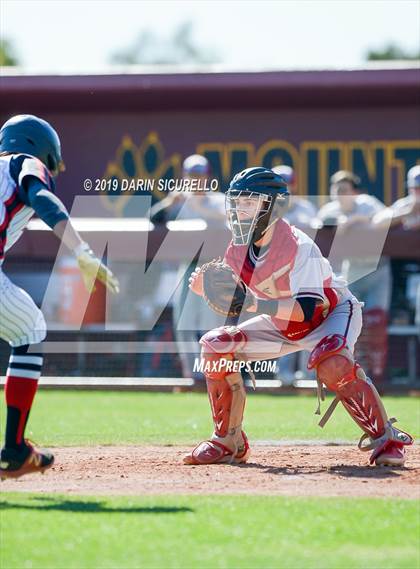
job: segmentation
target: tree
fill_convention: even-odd
[[[402,48],[395,44],[389,42],[389,44],[379,49],[370,49],[366,54],[365,59],[368,61],[393,60],[420,60],[420,49],[417,53],[413,52],[408,52]]]
[[[153,64],[158,65],[173,64],[196,63],[214,63],[219,61],[219,56],[213,49],[202,47],[197,45],[193,37],[193,23],[188,21],[181,24],[174,31],[172,35],[167,38],[163,38],[148,30],[145,30],[140,33],[133,45],[115,53],[111,57],[111,63],[130,65],[139,64]]]
[[[18,60],[14,53],[13,48],[9,40],[0,38],[0,67],[9,66],[14,66],[18,64]]]

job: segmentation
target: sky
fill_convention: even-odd
[[[187,20],[193,21],[195,43],[216,50],[225,66],[240,69],[273,69],[348,68],[362,65],[366,49],[381,47],[391,41],[408,50],[418,50],[420,43],[420,2],[416,0],[299,0],[250,1],[234,0],[155,1],[129,0],[0,0],[0,34],[11,41],[25,71],[70,73],[102,71],[108,67],[112,53],[132,44],[140,32],[148,29],[163,37],[170,35],[177,25]]]

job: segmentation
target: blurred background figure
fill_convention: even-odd
[[[317,215],[317,209],[309,200],[299,196],[298,194],[297,177],[293,168],[287,165],[280,165],[272,168],[273,172],[281,175],[287,184],[291,196],[287,213],[284,217],[290,224],[295,226],[304,231],[312,226],[311,224]]]
[[[313,204],[307,199],[298,196],[297,177],[293,168],[287,165],[280,165],[272,168],[273,172],[282,176],[287,184],[291,197],[289,203],[289,208],[284,217],[290,224],[295,226],[304,231],[310,229],[317,216],[317,210]],[[278,359],[276,369],[276,379],[280,379],[283,385],[292,385],[295,380],[306,379],[315,379],[315,374],[307,369],[307,363],[309,356],[308,352],[302,351],[297,353],[293,353]]]
[[[388,208],[382,210],[375,216],[374,220],[375,224],[387,227],[390,221],[392,227],[401,226],[406,229],[420,229],[420,164],[413,167],[408,171],[406,185],[407,183],[408,196],[398,200]]]
[[[178,219],[195,219],[212,220],[224,225],[225,216],[224,203],[224,196],[219,193],[205,191],[201,189],[191,191],[176,191],[170,192],[168,196],[153,205],[150,211],[150,218],[152,222],[156,224],[171,221]],[[197,180],[197,184],[199,188],[205,188],[205,182],[210,179],[210,166],[208,160],[203,156],[195,154],[186,158],[183,163],[182,172],[183,179]]]
[[[173,330],[178,345],[183,377],[189,378],[202,379],[202,374],[193,373],[194,359],[199,356],[200,348],[198,342],[199,337],[205,332],[213,328],[224,324],[224,319],[211,310],[203,299],[190,291],[188,287],[190,275],[196,267],[196,263],[180,263],[178,277],[183,277],[181,284],[178,288],[173,301]],[[207,227],[224,227],[226,222],[225,205],[224,195],[218,192],[197,190],[188,192],[177,192],[169,196],[151,208],[151,220],[155,223],[161,223],[178,220],[198,220],[205,221]],[[182,175],[184,179],[198,180],[200,188],[205,187],[205,183],[210,177],[210,167],[207,159],[201,155],[195,154],[186,158],[183,163]]]
[[[364,327],[357,346],[357,357],[377,383],[382,381],[385,371],[387,355],[387,328],[392,286],[392,279],[390,263],[389,259],[383,256],[379,260],[363,255],[363,252],[355,252],[355,256],[342,260],[339,272],[349,283],[349,288],[358,299],[365,303],[363,314]],[[335,173],[330,180],[330,202],[321,207],[318,216],[324,225],[336,223],[338,233],[344,236],[362,227],[372,227],[375,215],[386,209],[384,204],[375,197],[367,194],[360,186],[360,178],[352,172],[342,170]]]
[[[392,301],[393,315],[393,323],[403,325],[415,324],[420,327],[420,264],[413,254],[412,258],[408,249],[406,258],[392,259],[392,271],[395,285]],[[406,180],[407,196],[398,200],[389,207],[376,214],[373,221],[376,226],[381,227],[401,228],[408,231],[420,231],[420,163],[408,170]]]

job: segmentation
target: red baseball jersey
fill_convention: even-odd
[[[225,254],[225,261],[258,299],[284,299],[288,298],[311,297],[318,301],[313,317],[302,322],[289,321],[271,317],[273,322],[285,337],[291,340],[299,340],[321,324],[337,304],[338,298],[335,288],[341,288],[347,284],[334,275],[330,264],[310,237],[281,218],[276,223],[272,240],[266,251],[256,257],[252,247],[230,243]]]

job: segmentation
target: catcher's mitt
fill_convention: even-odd
[[[200,270],[203,276],[203,296],[209,306],[216,312],[225,316],[236,317],[240,315],[241,311],[246,309],[253,304],[253,298],[251,294],[247,294],[247,290],[244,284],[238,278],[230,267],[219,259],[215,259],[203,265]]]

